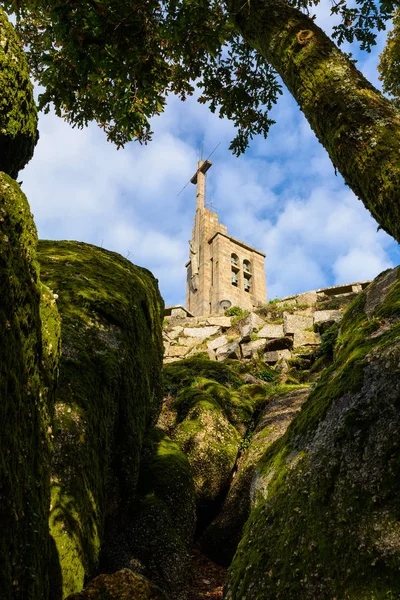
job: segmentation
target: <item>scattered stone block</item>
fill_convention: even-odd
[[[196,319],[197,323],[187,323],[188,326],[194,325],[195,324],[200,327],[204,327],[208,326],[208,319],[205,317],[197,317]]]
[[[205,326],[207,327],[188,328],[184,328],[183,333],[185,336],[199,338],[203,340],[216,334],[220,331],[220,326]]]
[[[197,354],[202,354],[206,352],[205,350],[200,350],[198,346],[193,346],[185,357],[186,358],[188,358]]]
[[[218,316],[216,317],[209,317],[206,322],[208,326],[218,326],[222,328],[223,329],[228,329],[231,325],[231,317],[225,316]]]
[[[179,357],[172,357],[168,356],[164,358],[163,363],[165,364],[169,364],[181,360],[181,358]]]
[[[283,325],[284,324],[278,324],[276,325],[265,325],[259,332],[258,330],[257,336],[260,338],[272,339],[279,338],[284,336]]]
[[[228,344],[227,336],[223,335],[219,337],[214,339],[207,343],[207,349],[210,351],[214,351],[223,346],[224,346]]]
[[[265,321],[259,316],[256,313],[252,312],[246,317],[244,324],[246,324],[250,325],[252,333],[253,332],[255,332],[265,325]]]
[[[289,360],[291,357],[291,353],[289,350],[285,349],[283,350],[278,350],[278,360]]]
[[[216,358],[216,355],[214,350],[207,350],[207,352],[209,360],[214,360],[215,362]]]
[[[188,351],[188,347],[180,346],[171,346],[169,349],[168,353],[168,357],[182,357],[186,355]]]
[[[302,346],[313,345],[315,346],[320,344],[320,335],[312,331],[306,331],[298,331],[294,333],[294,337],[293,346],[295,348]]]
[[[293,337],[289,336],[284,336],[286,337],[283,337],[266,341],[266,344],[265,349],[269,351],[278,350],[288,349],[292,349],[293,347]]]
[[[302,347],[300,352],[296,351],[295,350],[292,354],[292,358],[307,359],[309,360],[313,355],[315,351],[315,346],[311,345],[308,346],[306,346]]]
[[[285,298],[281,300],[274,305],[278,308],[279,308],[283,306],[296,306],[297,302],[297,297],[295,296],[293,297],[289,297],[285,299]]]
[[[245,343],[250,341],[251,339],[251,334],[253,333],[252,328],[250,324],[246,324],[241,327],[240,338],[240,343]]]
[[[171,308],[171,314],[170,312],[171,317],[185,318],[187,317],[187,313],[185,309],[181,307]]]
[[[239,359],[241,355],[240,354],[240,347],[238,342],[234,341],[229,343],[224,346],[222,346],[216,350],[216,358],[219,362],[230,358]]]
[[[283,326],[285,335],[288,334],[294,334],[306,329],[312,329],[313,325],[313,317],[311,316],[284,313],[284,322]]]
[[[249,373],[246,373],[242,375],[244,383],[249,384],[255,384],[259,385],[264,383],[263,380],[262,380],[255,376]]]
[[[178,344],[182,346],[187,346],[185,347],[191,348],[197,344],[198,344],[202,341],[197,338],[185,337],[179,337],[178,340]]]
[[[284,350],[280,350],[270,351],[264,353],[264,361],[267,363],[273,364],[277,362],[282,359],[287,360],[291,358],[291,353],[289,350],[285,349]]]
[[[250,313],[243,322],[241,329],[240,339],[241,343],[244,343],[250,341],[252,333],[256,332],[265,325],[265,321],[255,313]]]
[[[181,326],[175,326],[170,330],[168,331],[168,335],[171,340],[174,340],[179,337],[183,330],[183,327]]]
[[[317,301],[317,292],[315,291],[309,291],[311,292],[306,292],[298,295],[296,299],[297,300],[297,304],[304,305],[315,305]]]
[[[314,311],[314,324],[317,324],[331,322],[339,322],[342,318],[343,314],[344,313],[338,310],[323,310],[319,311]]]
[[[263,350],[265,347],[266,342],[264,338],[259,340],[255,340],[244,344],[241,344],[241,349],[243,358],[249,358],[255,355],[259,350]]]

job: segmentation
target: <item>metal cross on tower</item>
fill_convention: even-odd
[[[196,184],[197,187],[196,192],[196,210],[204,209],[205,205],[205,175],[208,170],[212,165],[212,162],[208,160],[204,161],[200,160],[198,163],[198,167],[196,172],[190,180],[192,184]]]

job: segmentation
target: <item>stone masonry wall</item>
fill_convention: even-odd
[[[225,314],[220,305],[220,300],[229,300],[232,306],[238,306],[250,310],[266,302],[266,285],[264,265],[264,254],[224,234],[218,233],[209,241],[212,260],[212,269],[210,285],[206,288],[209,293],[210,310],[211,314]],[[249,291],[245,291],[244,282],[244,261],[248,261],[250,266],[249,277]],[[232,267],[237,278],[237,286],[232,285]],[[231,255],[237,256],[237,265],[232,265]]]
[[[277,365],[283,370],[289,359],[298,357],[305,359],[313,354],[321,342],[321,333],[334,323],[340,321],[346,306],[370,283],[366,281],[357,283],[317,290],[270,302],[241,318],[224,316],[194,317],[185,316],[183,311],[176,311],[174,316],[165,317],[163,332],[165,354],[164,365],[205,351],[211,360],[223,361],[229,358],[249,360],[257,356],[272,366]]]

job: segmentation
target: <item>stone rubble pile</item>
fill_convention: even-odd
[[[165,364],[180,360],[204,351],[212,360],[223,361],[230,358],[248,360],[258,356],[271,366],[289,359],[294,355],[304,357],[309,356],[317,349],[321,342],[321,333],[334,323],[340,321],[344,311],[351,300],[367,286],[369,282],[364,282],[309,292],[272,302],[251,312],[244,317],[217,316],[199,317],[188,316],[186,312],[179,308],[166,317],[163,330],[165,354],[164,359]]]

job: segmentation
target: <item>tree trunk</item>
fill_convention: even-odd
[[[374,88],[318,26],[308,17],[296,9],[278,0],[228,0],[229,10],[236,25],[246,41],[259,52],[277,71],[296,100],[322,145],[326,148],[334,165],[343,176],[345,181],[370,211],[383,229],[400,242],[400,112],[379,91]]]

